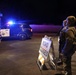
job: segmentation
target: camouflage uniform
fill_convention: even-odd
[[[60,54],[62,49],[63,49],[65,42],[65,31],[67,28],[67,26],[65,27],[60,31],[59,40],[59,54]],[[62,40],[62,38],[63,38],[63,39]]]
[[[68,73],[68,75],[72,75],[71,70],[71,60],[72,56],[75,52],[75,42],[74,41],[76,38],[74,38],[74,34],[76,33],[76,30],[74,27],[70,27],[66,30],[65,30],[64,34],[65,33],[64,45],[63,43],[62,52],[61,52],[64,56],[65,60],[63,60],[66,65],[65,69]],[[63,36],[62,39],[64,38]],[[73,33],[74,31],[75,33]]]
[[[76,40],[75,36],[76,34],[76,30],[74,26],[73,25],[69,26],[68,24],[68,28],[63,31],[60,36],[60,40],[62,40],[60,42],[61,46],[60,50],[61,48],[61,52],[63,56],[64,61],[63,59],[63,61],[66,65],[65,68],[65,72],[66,70],[68,74],[66,75],[72,75],[71,68],[71,60],[72,56],[75,52],[76,47],[75,44],[76,46],[76,41],[74,40]],[[70,17],[70,19],[71,19],[71,18]]]

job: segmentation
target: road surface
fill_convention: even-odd
[[[38,52],[40,47],[41,41],[45,34],[34,34],[32,38],[32,39],[22,41],[18,40],[10,40],[2,41],[0,44],[0,75],[53,75],[57,72],[56,71],[51,69],[51,68],[48,70],[43,70],[41,74],[41,72],[38,67],[36,62],[38,57],[39,52],[38,54]],[[52,37],[53,39],[55,51],[56,57],[58,57],[58,42],[57,40],[58,36],[47,34],[47,35]],[[72,69],[73,75],[76,75],[76,52],[73,56],[72,63]]]

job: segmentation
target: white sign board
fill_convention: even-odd
[[[45,37],[43,38],[42,39],[40,47],[39,52],[44,58],[45,59],[47,59],[51,45],[52,41],[49,39]]]
[[[40,70],[43,70],[44,67],[42,67],[47,65],[44,63],[48,62],[47,63],[49,62],[53,69],[56,69],[56,65],[55,58],[54,48],[52,38],[47,36],[46,34],[43,39],[42,37],[42,39],[41,44],[39,50],[39,54],[37,62],[38,65]],[[48,59],[49,57],[49,61]]]
[[[1,29],[0,31],[1,37],[9,37],[10,35],[10,29]]]

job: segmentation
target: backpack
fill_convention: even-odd
[[[74,36],[73,44],[72,49],[73,47],[73,52],[75,52],[76,50],[76,32],[73,31],[76,31],[76,27],[75,30],[71,29],[69,29],[73,32]]]
[[[76,35],[75,30],[76,32],[75,28],[69,28],[68,31],[72,31],[74,35],[74,39],[73,40],[67,39],[66,42],[69,43],[64,46],[66,47],[63,47],[62,53],[66,56],[71,56],[75,53],[76,49]]]

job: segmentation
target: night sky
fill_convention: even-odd
[[[76,0],[0,0],[0,11],[3,15],[4,20],[5,19],[10,18],[14,18],[18,20],[31,20],[32,22],[32,23],[47,24],[53,24],[58,25],[56,24],[61,24],[62,22],[67,16],[72,15],[76,16]]]

